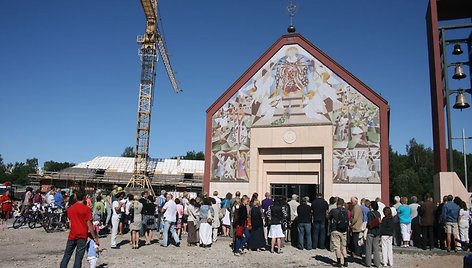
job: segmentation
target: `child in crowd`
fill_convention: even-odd
[[[87,247],[87,260],[89,263],[89,267],[92,268],[96,268],[97,262],[99,255],[104,249],[100,249],[93,239],[90,233],[89,234],[89,239]]]

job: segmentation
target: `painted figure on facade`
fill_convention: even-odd
[[[252,127],[274,127],[290,125],[327,124],[333,125],[333,181],[339,183],[380,183],[380,133],[379,108],[334,73],[301,47],[297,45],[285,45],[259,70],[213,115],[212,128],[212,169],[211,180],[216,181],[249,181],[249,155]]]

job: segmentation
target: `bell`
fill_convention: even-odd
[[[463,49],[462,51],[461,46],[459,43],[456,43],[454,46],[454,48],[452,54],[455,55],[459,55],[463,53]]]
[[[456,102],[453,107],[455,109],[465,109],[470,107],[469,103],[467,101],[466,97],[463,92],[459,92],[456,97]]]
[[[455,68],[455,71],[453,76],[451,77],[454,79],[462,79],[466,77],[466,74],[465,74],[463,69],[461,65],[459,64],[457,64]]]

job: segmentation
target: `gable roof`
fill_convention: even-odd
[[[297,44],[330,69],[338,76],[360,92],[366,98],[379,107],[381,113],[388,111],[388,102],[372,89],[365,84],[348,71],[318,48],[301,35],[297,33],[281,36],[257,61],[253,64],[207,109],[207,114],[212,115],[240,89],[244,86],[245,83],[259,71],[264,65],[270,59],[285,45]]]

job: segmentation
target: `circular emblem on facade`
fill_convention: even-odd
[[[290,130],[288,130],[288,131],[284,133],[283,138],[283,139],[286,143],[291,144],[295,142],[296,140],[296,133],[294,131]]]

